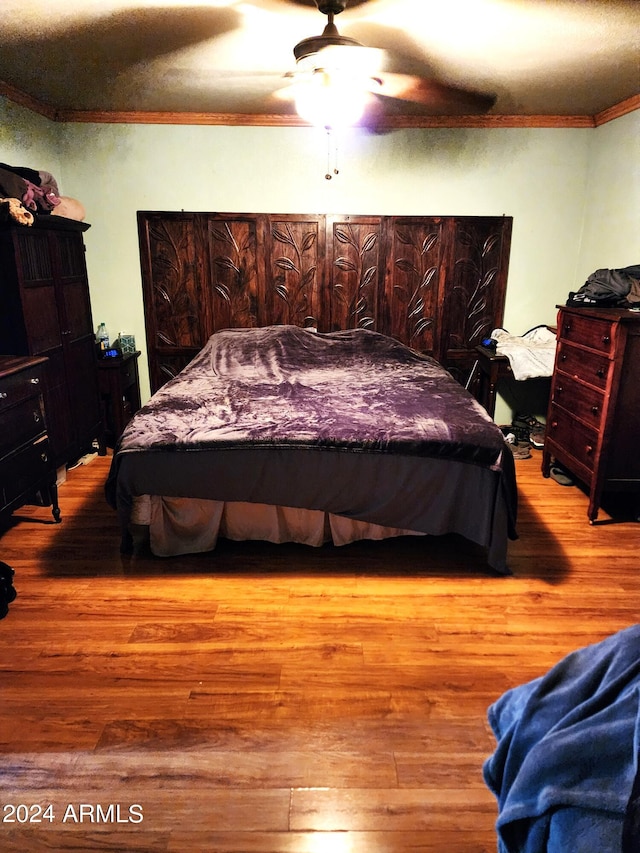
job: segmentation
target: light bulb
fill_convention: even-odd
[[[301,118],[316,126],[336,128],[349,126],[357,123],[363,115],[368,95],[368,88],[360,75],[355,76],[350,73],[333,70],[318,69],[307,75],[297,83],[295,97],[296,109]]]

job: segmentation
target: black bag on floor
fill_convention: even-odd
[[[12,582],[14,575],[14,570],[4,562],[0,561],[0,619],[7,616],[9,604],[15,600],[17,594]]]

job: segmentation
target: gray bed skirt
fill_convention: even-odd
[[[198,498],[230,502],[234,501],[318,510],[357,520],[431,535],[458,534],[487,549],[487,563],[499,574],[509,574],[507,563],[508,538],[515,539],[516,498],[511,456],[506,449],[497,465],[488,468],[468,461],[316,448],[243,447],[211,450],[125,451],[115,455],[105,491],[109,503],[118,510],[123,532],[123,549],[130,548],[129,528],[134,497],[145,495]]]

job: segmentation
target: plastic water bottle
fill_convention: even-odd
[[[103,355],[109,348],[110,341],[109,340],[109,335],[105,323],[101,322],[98,327],[96,335],[96,340],[99,346],[100,354]]]

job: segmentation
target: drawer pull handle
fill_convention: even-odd
[[[592,454],[594,449],[592,445],[587,445],[586,447],[586,451],[587,455],[591,455]]]
[[[596,372],[597,377],[601,379],[604,378],[605,374],[605,372],[603,368],[599,368]]]
[[[566,333],[570,332],[572,327],[571,324],[572,323],[565,323],[564,326],[564,330]]]
[[[48,460],[48,456],[46,452],[42,452],[40,455],[42,462],[47,462]]]
[[[558,424],[557,420],[553,420],[551,423],[551,427],[552,429],[556,429],[558,425]]]
[[[562,385],[558,385],[556,389],[557,394],[562,394],[564,391],[564,389]]]
[[[560,359],[563,363],[564,362],[567,360],[567,355],[564,353],[562,353]]]
[[[599,412],[599,407],[594,405],[594,406],[591,407],[591,412],[595,417]]]
[[[8,395],[7,392],[0,391],[0,399],[6,399]]]
[[[609,345],[611,340],[609,335],[604,335],[602,338],[602,343],[605,345]]]
[[[40,413],[36,411],[33,414],[33,418],[35,423],[39,423],[41,419]]]
[[[40,379],[36,377],[37,378],[31,378],[29,381],[30,383],[34,385],[38,385],[40,381]]]

